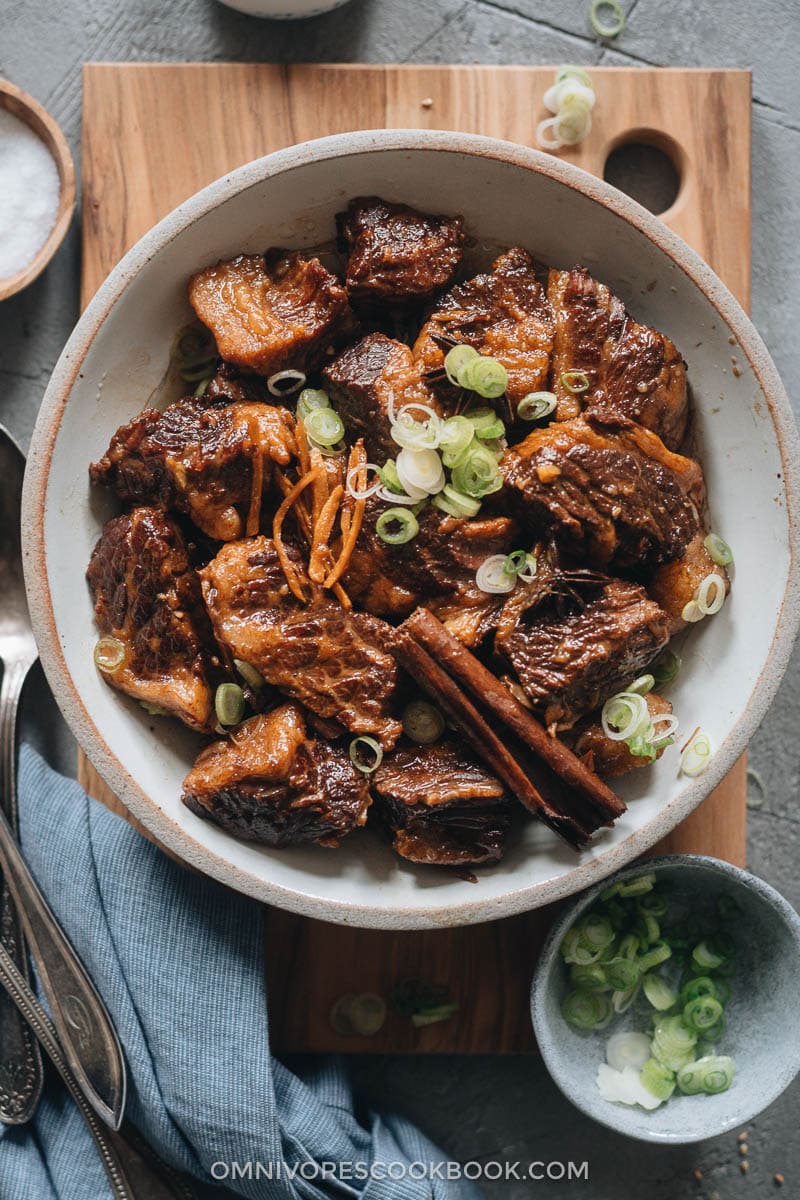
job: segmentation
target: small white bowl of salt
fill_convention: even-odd
[[[0,79],[0,302],[22,290],[44,270],[63,240],[72,218],[75,202],[75,171],[68,145],[57,124],[38,102],[7,81]]]

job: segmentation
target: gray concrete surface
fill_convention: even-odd
[[[794,396],[800,376],[800,269],[798,160],[800,156],[800,38],[796,0],[669,0],[623,0],[629,26],[612,47],[604,47],[590,34],[586,0],[358,0],[338,12],[304,23],[274,24],[247,18],[206,0],[0,0],[0,73],[36,95],[60,121],[77,156],[80,146],[80,64],[87,60],[166,60],[557,62],[752,67],[754,74],[753,314]],[[676,1200],[680,1197],[756,1198],[775,1195],[774,1172],[786,1175],[781,1197],[800,1197],[800,1081],[750,1127],[748,1175],[741,1174],[735,1134],[688,1149],[663,1150],[631,1144],[584,1119],[562,1098],[537,1060],[366,1058],[353,1066],[358,1084],[375,1103],[393,1103],[416,1118],[457,1159],[589,1162],[589,1182],[497,1182],[484,1185],[491,1197],[584,1197],[588,1200]],[[0,305],[0,419],[27,443],[46,380],[78,311],[79,236],[76,225],[49,271],[23,295]],[[796,807],[800,772],[800,655],[796,654],[775,706],[752,743],[751,762],[763,779],[764,791],[754,785],[749,840],[749,865],[800,906],[800,813]],[[45,708],[36,735],[62,763],[72,756],[52,708]]]

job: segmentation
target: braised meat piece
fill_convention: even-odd
[[[355,330],[355,320],[342,285],[316,258],[306,259],[297,253],[271,252],[268,256],[242,255],[196,273],[189,282],[189,300],[199,319],[213,332],[221,358],[245,371],[268,376],[288,367],[307,372],[319,363],[330,347],[335,346]]]
[[[290,594],[274,542],[264,537],[227,544],[200,573],[203,594],[217,639],[233,656],[254,666],[266,681],[300,702],[320,717],[334,720],[351,733],[374,735],[386,749],[393,745],[400,733],[400,724],[390,713],[397,679],[397,668],[388,647],[391,631],[383,622],[366,613],[347,611],[308,580],[298,551],[287,551],[311,601],[304,607]]]
[[[573,748],[601,778],[606,779],[619,777],[635,769],[649,765],[652,759],[646,756],[633,754],[625,741],[613,740],[605,736],[600,719],[590,717],[579,723],[574,730],[577,737]],[[651,692],[645,698],[651,718],[672,714],[672,705],[668,700]],[[655,759],[660,758],[668,746],[662,744],[655,752]],[[656,735],[665,729],[656,727]]]
[[[307,737],[305,721],[300,707],[290,703],[246,720],[229,737],[212,743],[202,751],[184,782],[183,803],[197,815],[213,822],[240,838],[277,847],[302,842],[314,842],[334,848],[342,836],[364,824],[371,801],[365,775],[354,768],[345,749],[335,744]]]
[[[678,559],[658,567],[653,574],[648,587],[650,595],[664,610],[668,617],[671,636],[686,627],[682,614],[685,605],[692,600],[698,587],[709,574],[716,574],[724,581],[726,595],[730,590],[730,581],[726,569],[714,562],[704,544],[704,532],[700,530]]]
[[[107,683],[138,700],[170,712],[195,729],[205,730],[212,725],[213,699],[208,677],[210,632],[200,593],[199,580],[189,561],[185,543],[176,522],[156,509],[141,507],[108,521],[92,554],[87,574],[100,634],[117,639],[126,649],[122,667],[102,674]]]
[[[462,744],[446,739],[431,745],[403,744],[384,759],[372,778],[372,788],[387,822],[394,835],[394,849],[403,857],[417,863],[462,866],[498,861],[502,856],[509,819],[509,807],[502,784],[473,758]]]
[[[590,712],[642,672],[669,639],[666,615],[641,586],[593,572],[549,566],[541,560],[535,580],[511,593],[501,612],[494,643],[497,654],[510,664],[521,687],[548,727],[570,728],[581,715]]]
[[[452,517],[430,505],[418,514],[419,531],[414,539],[401,545],[387,545],[375,533],[375,523],[386,507],[384,502],[372,497],[367,501],[362,529],[344,579],[345,588],[358,606],[378,616],[405,616],[421,602],[436,607],[434,600],[469,610],[485,604],[488,595],[477,587],[475,576],[480,565],[490,555],[510,552],[515,534],[515,522],[505,517],[462,519]]]
[[[263,492],[269,486],[273,462],[286,466],[295,452],[293,419],[287,410],[263,404],[206,405],[203,400],[185,399],[170,405],[163,413],[148,408],[116,432],[104,457],[90,467],[91,482],[111,487],[124,502],[177,510],[188,515],[204,534],[225,542],[257,530]]]
[[[399,448],[391,437],[390,402],[397,413],[406,404],[423,404],[442,414],[441,406],[423,380],[409,347],[380,333],[373,333],[350,345],[323,370],[324,384],[330,395],[332,404],[343,420],[348,436],[352,440],[362,437],[370,460],[382,464],[387,458],[395,456]],[[413,416],[420,421],[427,419],[424,412],[411,410]]]
[[[699,529],[698,506],[702,498],[702,475],[698,463],[669,451],[656,435],[631,421],[595,411],[578,418],[534,430],[525,440],[507,450],[501,463],[507,485],[514,489],[520,501],[519,510],[537,529],[549,531],[564,548],[599,567],[646,568],[678,558]]]
[[[353,302],[366,309],[403,309],[429,300],[452,282],[461,261],[465,236],[462,218],[426,214],[403,205],[388,203],[376,197],[352,199],[346,212],[338,214],[336,219],[341,249],[348,254],[345,279],[348,294]]]
[[[274,398],[267,388],[266,380],[262,377],[244,373],[229,363],[220,360],[214,375],[208,383],[202,397],[203,401],[207,403],[219,402],[233,404],[258,402],[272,405]]]
[[[659,435],[669,449],[677,450],[685,435],[687,419],[686,366],[672,341],[656,330],[632,320],[621,301],[580,266],[568,271],[550,271],[547,296],[556,318],[556,331],[552,364],[552,389],[558,398],[557,419],[564,420],[578,416],[582,409],[597,407],[613,411],[642,424]],[[585,372],[591,387],[581,394],[573,394],[562,381],[562,374],[575,370]]]
[[[537,279],[532,258],[521,248],[511,248],[495,261],[491,270],[456,286],[438,301],[429,321],[423,326],[414,348],[415,356],[444,399],[455,391],[443,375],[444,356],[453,344],[465,343],[503,363],[508,373],[507,400],[508,412],[503,414],[513,419],[521,399],[529,393],[547,388],[554,333],[553,317],[544,292]]]

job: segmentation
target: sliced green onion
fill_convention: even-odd
[[[592,949],[603,949],[612,943],[615,936],[613,928],[609,920],[598,914],[590,913],[579,925],[580,935],[582,942]]]
[[[570,980],[576,989],[591,992],[603,992],[612,990],[604,966],[598,963],[584,965],[578,964],[573,965],[570,972]]]
[[[694,964],[704,970],[713,970],[721,966],[724,960],[728,955],[720,953],[712,943],[707,940],[703,940],[695,946],[692,955],[692,960]]]
[[[99,639],[95,646],[93,656],[96,667],[104,674],[114,674],[123,666],[126,656],[126,649],[124,643],[115,637],[105,636]]]
[[[487,446],[477,443],[464,453],[452,470],[452,484],[458,491],[474,497],[479,498],[496,491],[503,485],[503,476],[498,466],[497,458]]]
[[[708,997],[714,999],[718,998],[716,982],[707,976],[699,976],[687,981],[681,989],[680,998],[681,1005],[683,1006],[697,999]]]
[[[306,376],[304,372],[292,369],[288,369],[275,373],[267,379],[267,385],[269,392],[273,395],[279,397],[292,394],[302,388],[306,380]]]
[[[655,686],[659,688],[668,684],[674,680],[679,673],[682,663],[680,657],[672,651],[664,650],[650,667],[655,680]]]
[[[441,458],[435,449],[411,449],[404,446],[396,458],[396,470],[401,483],[409,496],[418,495],[420,499],[443,490],[445,483],[445,476]]]
[[[645,674],[640,676],[632,683],[628,686],[627,691],[641,695],[646,695],[652,690],[655,684],[655,677],[651,674]]]
[[[503,395],[508,385],[508,376],[505,366],[497,360],[488,356],[479,355],[470,362],[462,373],[463,385],[486,399],[494,399]]]
[[[556,76],[556,84],[562,83],[568,80],[573,79],[581,83],[586,87],[593,88],[592,80],[587,71],[579,66],[568,64],[563,64],[558,69]]]
[[[590,388],[590,381],[586,372],[578,370],[571,370],[561,374],[561,384],[572,394],[581,394]]]
[[[673,1007],[677,1000],[676,994],[663,979],[652,973],[647,973],[642,980],[642,986],[645,996],[650,1004],[658,1011],[665,1011]]]
[[[444,359],[444,367],[448,380],[456,386],[463,387],[469,386],[462,379],[471,363],[479,357],[478,351],[470,345],[460,344],[450,349]]]
[[[703,1093],[712,1095],[722,1093],[730,1088],[735,1072],[735,1061],[727,1056],[712,1056],[698,1058],[680,1068],[677,1075],[677,1085],[682,1094],[691,1095]]]
[[[502,425],[495,410],[489,407],[475,408],[464,414],[464,418],[472,427],[474,434],[482,440],[489,440],[490,438],[503,436],[505,429],[504,425],[499,433],[492,432],[498,424]]]
[[[630,754],[636,757],[646,758],[650,762],[654,762],[657,757],[657,750],[649,738],[640,734],[625,740]]]
[[[444,465],[449,468],[453,467],[471,444],[475,436],[475,429],[473,423],[464,415],[458,415],[447,418],[442,425],[439,442],[439,447]]]
[[[375,1035],[385,1024],[387,1008],[386,1003],[381,997],[373,993],[363,993],[354,997],[350,1003],[348,1014],[353,1031],[358,1035],[367,1037]]]
[[[640,956],[638,961],[640,969],[643,974],[650,971],[655,967],[668,960],[672,954],[671,948],[663,941],[659,941],[650,949]]]
[[[653,1056],[670,1070],[677,1071],[694,1059],[697,1034],[688,1027],[681,1016],[665,1016],[657,1020],[652,1044]]]
[[[612,1006],[607,996],[594,992],[571,991],[565,998],[561,1007],[561,1012],[565,1020],[575,1028],[586,1030],[602,1028],[612,1015]]]
[[[636,986],[639,981],[641,974],[639,964],[632,959],[620,957],[612,960],[604,965],[603,969],[605,977],[612,990],[619,991],[625,991]]]
[[[401,447],[412,450],[436,450],[439,445],[444,422],[430,406],[416,403],[409,403],[402,408],[391,426],[391,438]],[[426,418],[420,421],[413,415],[414,411],[421,414]]]
[[[453,1001],[431,1008],[416,1012],[411,1015],[411,1022],[416,1028],[420,1028],[447,1020],[455,1014],[458,1010],[459,1006],[457,1002]]]
[[[690,739],[681,756],[680,768],[683,774],[693,778],[701,774],[706,768],[712,756],[712,747],[709,735],[700,730]]]
[[[199,382],[193,393],[194,398],[202,398],[204,395],[211,381],[212,375]]]
[[[234,658],[233,662],[236,670],[241,677],[252,690],[257,691],[263,687],[265,681],[257,669],[247,662],[240,659]]]
[[[640,942],[637,934],[629,933],[622,938],[619,944],[618,951],[619,956],[624,958],[633,959],[637,957],[640,949]]]
[[[733,563],[733,554],[730,546],[722,537],[715,533],[710,533],[704,540],[704,545],[712,560],[719,566],[727,567]]]
[[[316,410],[330,407],[330,400],[327,392],[321,389],[303,388],[298,398],[296,409],[297,418],[306,422],[308,417]]]
[[[544,391],[527,394],[519,403],[516,415],[519,420],[528,421],[540,420],[550,415],[555,409],[557,405],[557,398],[554,393]]]
[[[375,528],[377,536],[387,544],[396,545],[404,544],[416,537],[419,531],[419,524],[414,514],[406,508],[393,507],[386,510],[378,517]]]
[[[642,696],[634,692],[621,692],[610,698],[603,706],[601,713],[601,723],[605,736],[613,741],[625,741],[647,731],[650,723],[649,711],[646,702]]]
[[[615,991],[612,995],[612,1005],[614,1013],[618,1014],[622,1014],[628,1010],[635,1001],[641,990],[641,984],[638,984],[633,987],[625,991]]]
[[[668,1100],[674,1092],[676,1085],[676,1077],[674,1072],[665,1066],[655,1058],[650,1057],[642,1067],[640,1077],[642,1085],[654,1096],[662,1101]]]
[[[436,742],[441,736],[445,728],[445,720],[440,710],[429,702],[421,700],[416,700],[407,705],[402,714],[402,723],[405,734],[418,744],[430,744]]]
[[[641,918],[646,942],[650,945],[654,944],[660,940],[661,935],[661,931],[659,923],[655,916],[648,913],[642,913]]]
[[[217,688],[215,694],[215,712],[221,726],[233,726],[238,724],[242,719],[245,709],[245,703],[243,691],[239,685],[231,683],[222,683]]]
[[[511,575],[517,576],[527,568],[528,564],[529,554],[524,550],[516,550],[507,555],[504,564],[504,568],[505,572]]]
[[[602,39],[615,39],[625,28],[626,21],[625,14],[618,0],[591,0],[589,15],[591,25],[596,35]],[[601,19],[601,12],[606,9],[610,11],[610,17],[605,20]]]
[[[630,1066],[638,1070],[642,1068],[644,1064],[650,1056],[650,1039],[643,1033],[625,1031],[614,1034],[608,1040],[606,1044],[606,1060],[609,1066],[616,1070],[621,1071]]]
[[[142,708],[151,715],[156,716],[170,716],[174,714],[168,709],[162,706],[143,700],[139,702]]]
[[[389,458],[382,467],[378,468],[378,474],[382,484],[386,488],[390,491],[399,494],[403,494],[403,486],[399,479],[397,472],[395,461]]]
[[[700,608],[696,600],[692,599],[685,604],[681,612],[681,619],[687,623],[697,623],[702,620],[705,615]]]
[[[349,757],[355,768],[365,774],[372,774],[379,767],[383,757],[383,750],[379,742],[374,737],[361,735],[351,740],[349,748]]]
[[[656,881],[656,875],[653,873],[647,873],[632,879],[626,880],[618,885],[618,895],[625,898],[638,896],[642,896],[652,891]]]
[[[696,590],[694,601],[700,611],[704,616],[713,615],[720,611],[724,603],[726,594],[725,582],[721,575],[715,572],[704,577]]]
[[[345,430],[341,417],[332,408],[323,407],[312,409],[304,419],[304,423],[310,440],[318,446],[328,448],[334,446],[342,440]]]
[[[180,376],[186,382],[193,383],[208,382],[216,372],[216,358],[191,368],[184,368],[180,370]]]
[[[467,518],[476,516],[481,509],[481,502],[473,497],[467,496],[460,492],[450,484],[446,484],[439,493],[431,497],[432,504],[449,515],[460,518]]]
[[[192,324],[179,331],[175,338],[171,352],[171,356],[177,359],[185,366],[189,367],[217,356],[217,348],[213,337],[207,327],[197,324]]]
[[[684,1019],[688,1025],[698,1033],[706,1034],[708,1030],[715,1026],[722,1016],[723,1008],[719,1001],[709,996],[703,996],[689,1001],[685,1006],[683,1012]]]
[[[666,899],[662,896],[651,891],[643,896],[638,902],[637,906],[641,914],[648,915],[659,918],[665,916],[668,910],[668,905]]]

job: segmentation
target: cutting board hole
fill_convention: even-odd
[[[662,215],[674,204],[681,187],[681,171],[676,148],[669,144],[669,139],[660,140],[660,145],[634,133],[631,138],[613,148],[606,159],[603,176],[605,180],[657,215]]]

